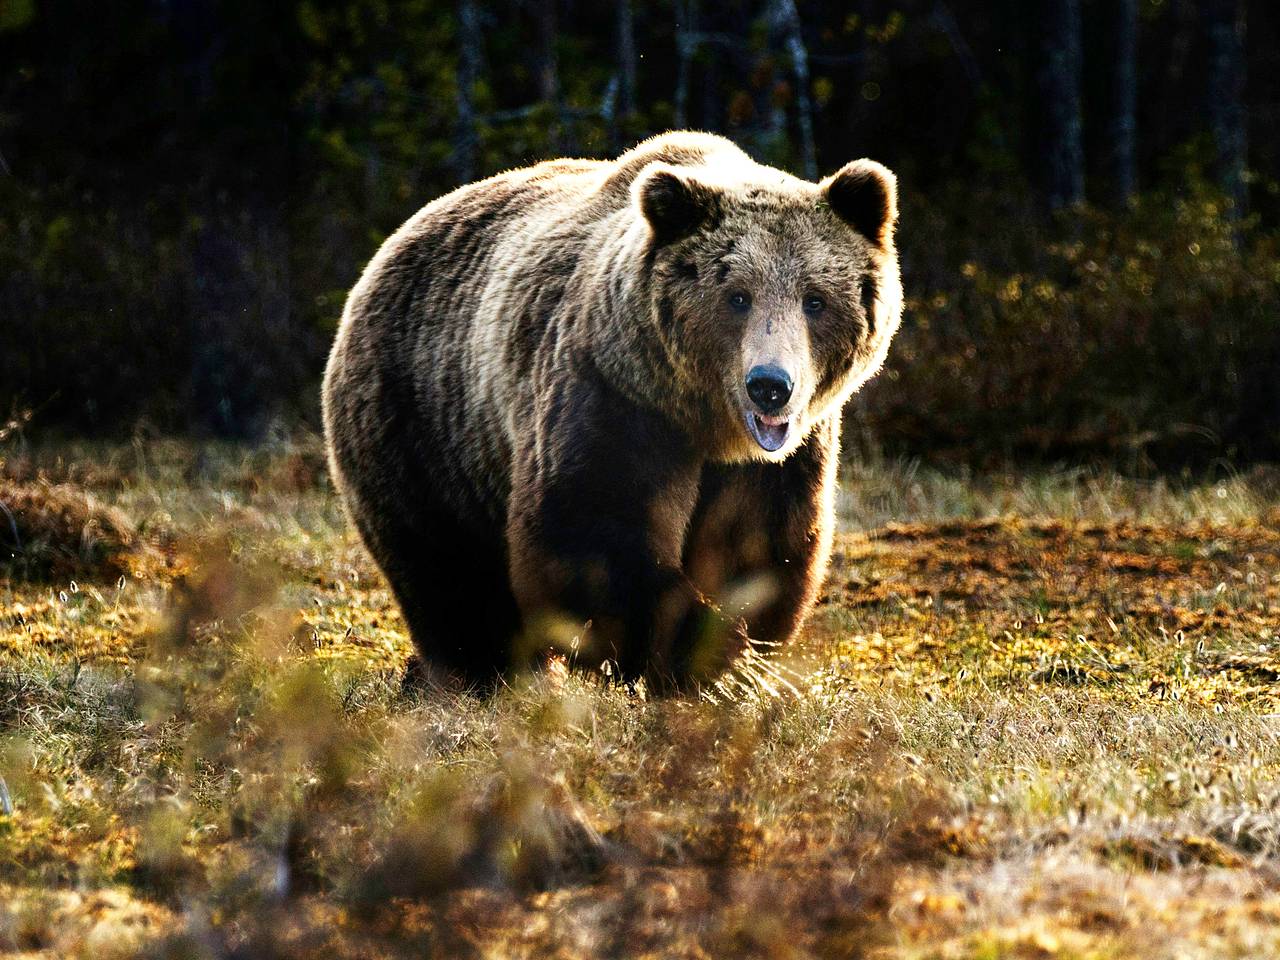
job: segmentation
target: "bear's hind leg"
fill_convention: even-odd
[[[439,514],[415,529],[389,524],[377,531],[363,531],[365,540],[388,581],[427,675],[467,688],[488,689],[512,667],[512,650],[520,629],[520,616],[510,589],[504,548],[480,542],[453,519]]]

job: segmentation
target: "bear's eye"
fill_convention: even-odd
[[[751,296],[747,293],[743,291],[735,291],[729,295],[728,302],[731,308],[739,312],[745,312],[751,307]]]
[[[804,298],[803,303],[804,312],[810,316],[816,316],[822,313],[826,307],[826,303],[820,296],[814,295],[809,295]]]

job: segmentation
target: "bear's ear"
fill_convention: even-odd
[[[833,213],[883,249],[892,243],[894,226],[897,218],[897,184],[895,175],[880,163],[865,158],[850,162],[819,185]]]
[[[711,220],[719,213],[721,199],[718,191],[689,177],[677,167],[663,163],[654,163],[645,169],[632,185],[632,195],[659,245],[670,243],[688,236],[705,222]]]

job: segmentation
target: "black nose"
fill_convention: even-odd
[[[748,395],[760,410],[766,414],[772,414],[783,408],[790,398],[793,388],[792,380],[787,372],[778,367],[770,365],[754,366],[746,375],[746,387]]]

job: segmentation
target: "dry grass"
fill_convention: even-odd
[[[118,509],[106,506],[77,486],[65,483],[55,484],[42,480],[32,483],[19,483],[0,478],[0,571],[12,579],[65,580],[80,578],[112,581],[144,562],[145,548],[128,518]]]
[[[974,958],[1260,957],[1280,953],[1280,752],[1275,723],[1280,685],[1280,550],[1273,474],[1260,471],[1214,483],[1141,482],[1085,473],[990,477],[949,476],[899,463],[869,463],[847,471],[842,532],[827,593],[804,642],[774,663],[796,690],[773,698],[645,701],[560,661],[487,700],[401,689],[407,647],[396,611],[316,471],[313,445],[257,451],[144,445],[28,451],[4,469],[23,483],[72,482],[126,518],[155,556],[119,581],[0,580],[0,763],[13,811],[0,817],[0,948],[40,957],[778,957]]]

